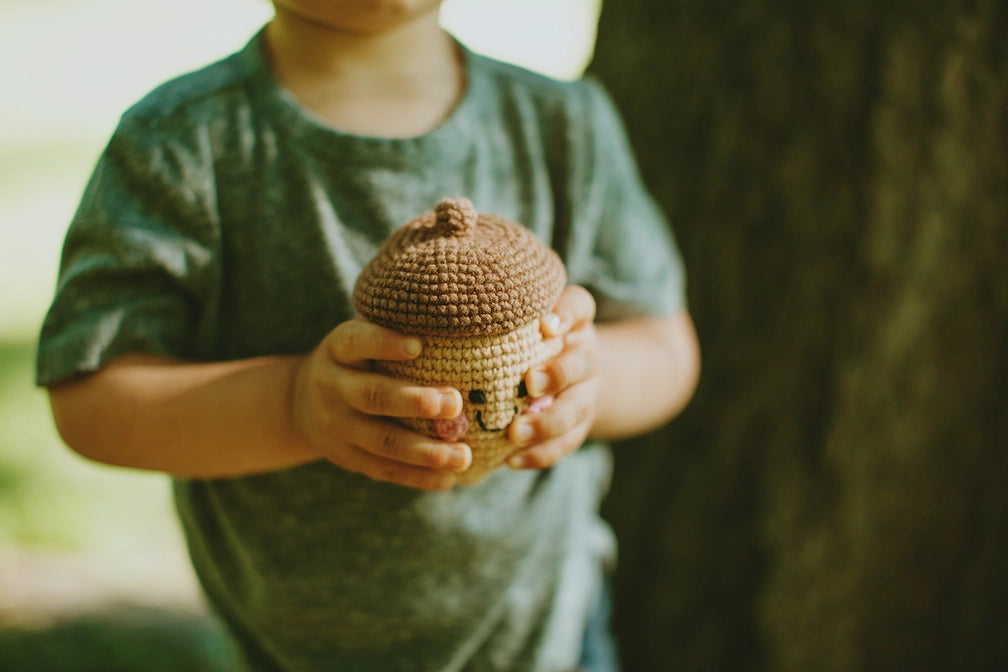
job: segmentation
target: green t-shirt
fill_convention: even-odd
[[[560,83],[466,52],[467,89],[450,118],[426,135],[406,140],[345,135],[320,124],[274,81],[264,56],[261,33],[239,54],[159,87],[126,113],[98,164],[67,235],[58,289],[42,331],[36,377],[43,386],[91,371],[126,352],[147,352],[202,361],[310,351],[331,328],[352,315],[349,296],[358,273],[391,231],[449,196],[467,196],[481,210],[523,223],[559,251],[571,280],[594,292],[600,321],[641,314],[669,314],[684,309],[683,271],[665,221],[643,189],[618,116],[595,82]],[[378,483],[323,462],[243,479],[175,480],[177,507],[201,584],[257,669],[367,672],[488,670],[559,671],[576,667],[584,625],[614,550],[611,534],[596,512],[609,482],[608,449],[591,444],[542,473],[500,470],[475,487],[431,494]]]

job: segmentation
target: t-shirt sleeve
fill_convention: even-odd
[[[586,284],[597,300],[599,322],[641,315],[668,315],[686,310],[685,273],[681,257],[668,222],[644,186],[622,120],[609,97],[597,82],[587,78],[584,82],[589,111],[587,160],[591,187],[582,204],[585,218],[594,222],[595,234]]]
[[[167,138],[161,128],[124,118],[99,160],[69,228],[64,245],[56,293],[41,330],[36,369],[37,384],[46,385],[94,371],[119,355],[134,352],[192,358],[201,316],[216,283],[217,236],[210,204],[212,183],[198,144]]]

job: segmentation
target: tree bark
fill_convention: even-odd
[[[670,426],[644,440],[617,447],[617,475],[606,511],[621,540],[621,562],[616,581],[616,626],[628,670],[987,670],[1008,668],[1008,65],[1008,5],[994,0],[813,3],[624,0],[604,4],[592,72],[604,81],[623,113],[646,181],[668,214],[688,266],[690,307],[705,351],[702,381],[691,407]]]

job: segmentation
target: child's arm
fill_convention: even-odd
[[[545,468],[579,447],[589,435],[602,439],[621,439],[656,428],[679,413],[691,399],[699,379],[700,351],[692,321],[686,311],[666,317],[638,318],[594,326],[595,304],[590,294],[581,287],[570,287],[565,290],[551,318],[544,321],[543,328],[548,336],[564,335],[566,347],[558,356],[526,374],[526,384],[531,396],[555,395],[557,401],[543,413],[522,415],[509,429],[510,438],[523,447],[508,461],[514,468]]]
[[[82,455],[102,462],[195,478],[228,477],[271,471],[325,458],[341,467],[380,480],[425,489],[445,489],[455,484],[452,472],[466,468],[472,459],[468,446],[429,439],[378,416],[450,418],[461,412],[462,399],[456,390],[420,387],[370,372],[368,359],[407,360],[419,354],[419,341],[353,319],[335,328],[312,353],[303,357],[268,357],[217,363],[194,363],[158,357],[133,355],[117,359],[95,374],[52,387],[50,395],[57,426],[66,443]]]

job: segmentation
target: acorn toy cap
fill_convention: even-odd
[[[408,223],[390,236],[358,278],[353,295],[354,308],[364,317],[377,324],[405,333],[421,335],[490,335],[506,333],[543,316],[554,306],[566,282],[565,270],[561,259],[528,229],[498,216],[478,213],[468,198],[443,199],[435,209]]]

